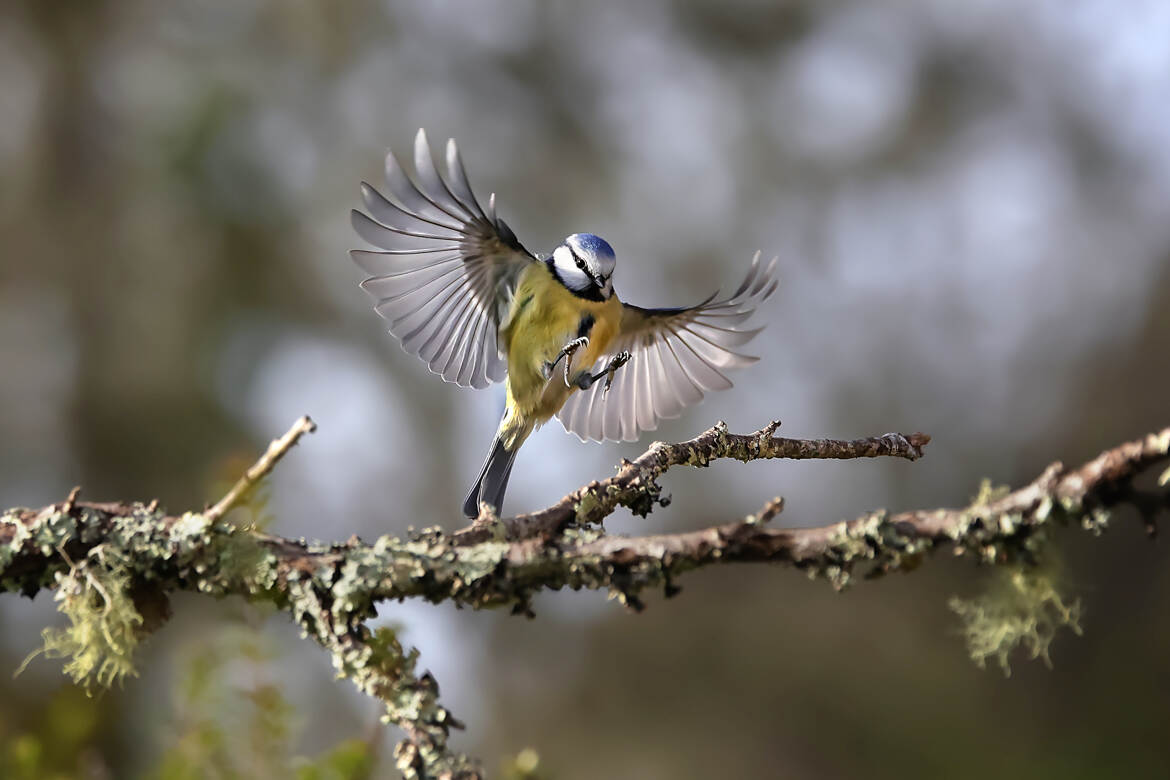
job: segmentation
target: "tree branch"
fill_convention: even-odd
[[[657,479],[673,466],[684,465],[704,467],[714,460],[728,458],[744,462],[767,459],[845,459],[895,457],[913,461],[923,457],[922,448],[930,442],[930,437],[924,433],[905,434],[891,433],[881,436],[847,441],[827,439],[805,440],[773,437],[781,421],[773,421],[759,431],[746,435],[728,433],[726,423],[720,422],[695,438],[675,444],[656,442],[644,453],[633,461],[623,460],[617,475],[602,481],[594,481],[574,491],[544,510],[499,521],[485,513],[469,527],[453,534],[457,544],[474,544],[502,534],[505,539],[514,540],[556,533],[571,523],[586,524],[599,522],[622,505],[644,518],[656,505],[667,506],[670,500],[662,498]]]
[[[331,654],[338,672],[386,705],[386,717],[407,733],[395,754],[406,777],[481,777],[476,763],[449,750],[449,730],[461,726],[438,701],[438,686],[430,674],[415,672],[417,653],[404,651],[391,630],[367,627],[379,601],[417,597],[478,607],[507,606],[530,615],[530,600],[538,590],[568,587],[608,590],[636,609],[641,591],[660,586],[670,595],[679,574],[702,566],[743,562],[786,562],[844,587],[858,565],[875,574],[915,565],[927,551],[943,544],[992,564],[1032,560],[1040,531],[1056,522],[1077,522],[1091,531],[1103,528],[1111,506],[1128,502],[1145,508],[1148,523],[1167,496],[1135,491],[1133,478],[1170,459],[1170,428],[1114,448],[1072,471],[1054,463],[1029,485],[1010,493],[985,490],[970,507],[897,513],[875,512],[850,521],[809,528],[770,528],[765,525],[782,510],[779,498],[739,521],[695,531],[635,537],[609,536],[597,523],[622,505],[642,514],[665,502],[656,479],[675,465],[705,465],[714,459],[920,457],[929,436],[892,434],[853,441],[783,439],[773,436],[778,422],[749,435],[729,434],[721,423],[692,440],[676,444],[656,443],[634,461],[624,461],[615,477],[581,487],[542,512],[500,520],[487,515],[453,534],[430,528],[406,540],[385,536],[368,545],[355,537],[344,543],[313,543],[236,528],[222,520],[225,513],[312,424],[305,418],[269,450],[227,496],[207,512],[170,516],[152,504],[67,501],[40,509],[10,509],[0,517],[0,590],[28,594],[56,586],[80,568],[107,593],[118,582],[137,608],[145,591],[165,600],[166,592],[186,590],[272,602]]]

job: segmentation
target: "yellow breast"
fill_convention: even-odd
[[[520,417],[541,424],[556,413],[576,388],[566,388],[563,379],[563,361],[558,365],[551,381],[544,379],[543,368],[546,362],[551,362],[568,342],[580,335],[588,335],[589,345],[577,351],[572,362],[573,374],[589,369],[604,355],[620,328],[622,306],[616,295],[605,301],[591,301],[575,295],[556,280],[543,262],[526,268],[519,281],[509,318],[501,333],[501,342],[507,354],[508,366],[507,388],[509,405]]]

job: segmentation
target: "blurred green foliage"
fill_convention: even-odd
[[[192,650],[176,687],[174,707],[163,754],[149,767],[137,775],[144,780],[259,780],[289,778],[300,780],[365,780],[372,777],[379,764],[379,727],[372,728],[368,739],[347,739],[313,757],[297,755],[291,744],[299,719],[278,684],[269,680],[276,657],[270,642],[243,621],[229,631]],[[0,778],[7,780],[75,780],[108,776],[109,768],[102,751],[102,696],[92,696],[80,686],[64,685],[58,688],[28,729],[8,729],[0,721]],[[244,672],[245,681],[239,682],[232,672]]]
[[[541,770],[539,755],[534,749],[526,748],[515,756],[505,760],[501,766],[500,777],[504,780],[547,780],[550,776]]]
[[[377,740],[348,739],[315,757],[296,756],[290,743],[299,719],[277,683],[269,679],[276,656],[270,642],[245,624],[227,636],[213,641],[194,655],[179,685],[172,743],[155,768],[145,774],[151,780],[234,780],[248,778],[296,778],[300,780],[364,780],[371,777],[377,762]],[[233,664],[248,678],[247,682],[229,682]]]
[[[0,720],[0,776],[9,780],[70,780],[87,777],[86,767],[94,758],[94,746],[100,736],[102,712],[99,703],[77,686],[63,684],[51,693],[27,730],[18,730]]]

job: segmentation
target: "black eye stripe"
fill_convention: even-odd
[[[596,276],[590,271],[585,262],[572,247],[565,245],[574,259],[577,266],[587,276],[594,286],[599,288],[603,286],[602,280]]]

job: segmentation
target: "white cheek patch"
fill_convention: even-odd
[[[567,287],[574,290],[584,291],[592,285],[592,281],[584,271],[576,266],[576,262],[568,248],[561,246],[553,252],[553,261],[558,274]]]

